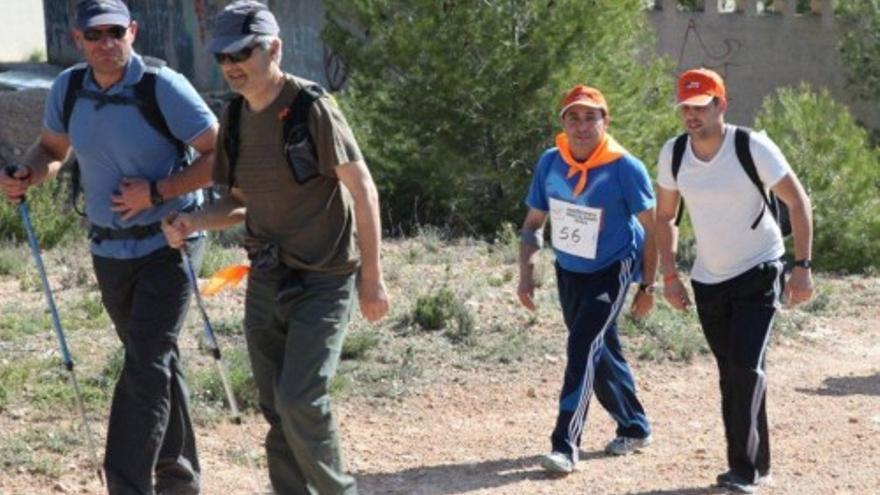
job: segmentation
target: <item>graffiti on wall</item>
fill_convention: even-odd
[[[740,65],[734,61],[736,57],[742,49],[742,42],[734,38],[724,38],[719,48],[715,50],[711,49],[704,40],[701,34],[696,20],[691,18],[686,27],[679,52],[677,63],[679,67],[682,67],[685,57],[685,53],[689,43],[695,43],[700,54],[701,66],[714,70],[726,79],[730,73],[730,68]]]

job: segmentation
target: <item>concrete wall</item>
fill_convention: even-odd
[[[855,116],[873,128],[880,128],[880,111],[876,102],[853,102],[846,90],[843,66],[837,51],[835,32],[839,28],[834,19],[831,0],[812,0],[810,13],[794,13],[795,0],[775,0],[776,11],[764,12],[756,0],[736,0],[736,11],[720,13],[718,0],[705,0],[702,12],[680,12],[676,0],[662,0],[647,14],[657,34],[657,52],[674,58],[678,71],[701,66],[714,69],[724,77],[728,87],[730,106],[727,116],[731,122],[750,125],[764,98],[782,86],[794,86],[805,80],[816,88],[827,87],[839,101],[847,103]]]
[[[0,62],[15,62],[27,60],[33,53],[38,52],[45,55],[46,49],[45,39],[43,35],[44,29],[43,6],[38,0],[1,0],[0,5],[0,20],[2,20],[2,29],[0,29]]]
[[[204,51],[204,46],[210,38],[215,14],[232,0],[127,0],[129,7],[140,28],[135,47],[138,52],[164,59],[172,67],[186,75],[200,91],[224,90],[225,85],[212,57]],[[283,65],[285,69],[333,88],[345,78],[339,73],[329,82],[326,67],[334,68],[334,59],[326,55],[319,36],[324,24],[324,8],[320,0],[268,0],[267,4],[278,18],[284,43]],[[69,65],[81,59],[70,39],[69,29],[76,0],[43,0],[46,12],[46,34],[49,61],[61,65]]]

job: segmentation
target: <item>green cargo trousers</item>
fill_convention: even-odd
[[[355,479],[344,472],[335,419],[332,413],[328,388],[339,361],[346,328],[350,318],[355,289],[355,274],[333,275],[311,272],[294,272],[282,266],[266,271],[252,270],[249,276],[245,313],[245,331],[249,354],[258,390],[260,407],[270,426],[265,442],[269,474],[274,491],[279,495],[353,495],[357,493]]]

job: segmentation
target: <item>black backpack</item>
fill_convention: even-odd
[[[81,64],[72,70],[63,101],[62,112],[62,121],[65,131],[68,129],[76,101],[80,97],[95,99],[98,106],[109,104],[135,105],[150,126],[169,141],[175,145],[185,166],[189,165],[192,157],[190,147],[173,135],[159,106],[156,96],[156,84],[159,70],[166,65],[165,61],[152,57],[144,56],[145,72],[139,82],[133,86],[134,96],[106,95],[83,89],[83,83],[87,68],[86,64]],[[82,190],[80,180],[80,170],[78,162],[74,156],[70,164],[71,186],[71,201],[75,210],[83,217],[84,213],[77,208],[76,203],[78,197]],[[208,194],[209,200],[214,195]]]
[[[734,137],[735,151],[738,159],[744,171],[761,195],[764,203],[758,216],[751,226],[752,231],[756,228],[766,210],[770,209],[770,213],[779,226],[783,237],[791,235],[791,226],[788,208],[784,202],[780,201],[772,191],[766,191],[757,172],[750,149],[750,129],[742,127],[736,127]],[[673,144],[672,169],[673,179],[677,181],[677,177],[681,166],[689,135],[685,133],[678,136]],[[676,226],[680,224],[684,210],[684,200],[681,196],[675,221]]]
[[[302,88],[287,109],[287,116],[283,119],[282,134],[283,152],[290,169],[298,184],[304,184],[318,175],[318,162],[317,149],[308,127],[308,118],[311,106],[315,101],[328,95],[325,89],[319,85],[314,84]],[[241,111],[244,103],[243,97],[239,95],[230,101],[227,113],[227,125],[225,137],[223,144],[228,160],[228,179],[227,183],[231,188],[234,183],[235,169],[238,158],[240,139],[239,132]]]

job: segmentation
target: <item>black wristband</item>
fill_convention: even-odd
[[[154,206],[159,206],[165,201],[158,189],[157,181],[150,181],[149,185],[150,197],[151,204]]]
[[[812,263],[811,259],[804,259],[800,260],[795,260],[792,264],[793,267],[798,267],[806,269],[811,269],[812,265]]]

